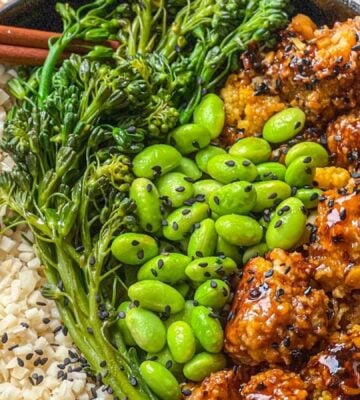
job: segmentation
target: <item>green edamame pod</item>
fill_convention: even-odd
[[[194,298],[200,305],[212,308],[216,310],[220,309],[226,304],[229,299],[230,293],[230,289],[229,285],[225,282],[221,280],[217,279],[213,279],[205,282],[198,287],[195,293]]]
[[[257,165],[258,173],[259,171],[259,175],[258,179],[261,181],[276,180],[284,181],[286,172],[286,167],[282,164],[277,162],[268,162]]]
[[[322,190],[315,188],[309,189],[303,188],[299,188],[301,189],[298,189],[295,195],[295,197],[302,201],[302,202],[307,209],[309,209],[316,208],[319,202],[319,196],[321,196],[323,192]]]
[[[255,164],[263,163],[269,160],[271,155],[272,151],[270,144],[265,140],[261,138],[255,137],[247,137],[237,141],[235,144],[233,144],[229,151],[229,154],[234,155],[241,156],[249,160]]]
[[[166,345],[160,352],[156,353],[148,353],[146,359],[148,361],[155,361],[159,363],[170,371],[175,377],[181,381],[183,378],[182,369],[183,369],[182,365],[176,362],[173,357],[168,347]]]
[[[226,368],[226,357],[222,354],[211,354],[205,352],[197,354],[192,360],[185,364],[183,371],[186,378],[194,382],[200,382],[212,373],[222,370]]]
[[[196,258],[205,257],[213,255],[215,252],[217,241],[218,236],[215,229],[215,222],[211,219],[207,218],[199,223],[201,225],[195,229],[190,238],[187,251],[188,256]]]
[[[253,212],[261,212],[267,209],[274,207],[282,201],[291,196],[291,187],[287,183],[277,180],[268,181],[258,182],[253,184],[253,185],[257,194],[257,197],[255,205],[253,208]]]
[[[131,346],[137,345],[127,325],[126,320],[126,315],[127,313],[130,309],[131,302],[130,301],[126,301],[122,303],[121,303],[118,308],[117,310],[119,318],[117,322],[117,326],[121,334],[126,345]]]
[[[205,179],[207,180],[201,180],[197,182],[195,182],[193,186],[194,188],[194,196],[204,196],[206,201],[208,201],[210,194],[216,190],[224,186],[223,185],[223,184],[215,180],[209,179]]]
[[[300,157],[306,157],[310,156],[312,159],[316,167],[326,167],[329,163],[329,155],[325,148],[319,144],[314,142],[301,142],[290,148],[285,158],[285,163],[288,167],[296,159]]]
[[[181,154],[185,155],[199,150],[205,147],[210,143],[211,139],[211,135],[209,130],[200,125],[194,124],[186,124],[180,126],[171,132],[169,136],[169,143],[177,149]]]
[[[269,249],[266,243],[260,243],[260,244],[253,246],[245,250],[243,257],[243,263],[244,265],[252,258],[259,256],[264,256]]]
[[[209,205],[212,211],[219,215],[238,214],[248,214],[252,210],[256,203],[257,194],[256,191],[251,183],[244,181],[239,181],[226,185],[212,193],[209,198]]]
[[[193,331],[190,325],[183,321],[178,321],[173,323],[168,327],[167,334],[167,340],[168,346],[173,357],[176,362],[181,363],[185,363],[191,360],[195,354],[196,349],[195,336]]]
[[[179,208],[174,211],[166,218],[164,222],[163,233],[164,237],[169,240],[176,241],[180,241],[186,238],[193,228],[195,224],[200,222],[208,216],[209,206],[204,203],[198,203],[198,202],[190,206],[186,206]]]
[[[133,171],[136,176],[151,179],[156,178],[171,171],[179,165],[181,160],[181,155],[174,147],[164,144],[156,144],[145,148],[145,149],[135,156],[133,160]]]
[[[218,237],[216,252],[216,255],[228,257],[234,260],[238,265],[238,266],[242,264],[242,252],[241,248],[226,241],[223,237],[219,236]]]
[[[180,173],[176,172],[171,172],[161,177],[156,183],[158,190],[160,194],[161,198],[166,199],[166,203],[172,207],[176,208],[182,206],[184,202],[192,197],[194,193],[194,187],[193,189],[192,179]]]
[[[217,138],[221,133],[223,129],[225,121],[225,109],[223,100],[215,94],[210,93],[204,96],[200,103],[194,111],[193,117],[195,123],[200,125],[208,129],[211,134],[211,139]]]
[[[128,288],[128,296],[133,302],[138,301],[142,307],[157,312],[164,312],[167,314],[174,314],[180,312],[184,307],[185,301],[179,292],[170,286],[162,282],[153,280],[144,280],[135,283]]]
[[[265,125],[263,131],[263,135],[264,139],[271,143],[281,143],[289,140],[301,132],[304,127],[306,119],[306,115],[301,109],[297,107],[289,108],[284,110],[277,113],[268,120]]]
[[[222,154],[226,154],[225,150],[219,147],[212,145],[210,145],[205,148],[197,152],[195,156],[195,160],[197,165],[203,172],[207,173],[207,165],[210,159],[218,155]]]
[[[140,226],[143,230],[150,233],[157,232],[161,227],[162,216],[160,210],[161,204],[158,191],[153,183],[149,180],[145,178],[138,178],[133,181],[130,190],[130,198],[136,203],[136,213],[138,217]]]
[[[166,343],[166,330],[165,326],[159,317],[155,314],[145,309],[134,307],[129,310],[126,315],[126,323],[129,330],[136,343],[142,350],[155,353],[161,351]]]
[[[234,245],[247,247],[258,244],[261,240],[263,235],[263,230],[261,226],[255,219],[245,216],[230,214],[231,215],[222,216],[216,221],[215,226],[217,233],[222,237],[228,242]]]
[[[154,238],[150,236],[145,234],[135,233],[124,233],[117,237],[113,242],[111,248],[112,253],[120,262],[131,265],[140,265],[159,254],[159,251],[157,243]]]
[[[276,210],[276,214],[270,223],[266,235],[266,242],[269,248],[269,249],[280,248],[287,250],[293,248],[302,236],[305,230],[307,221],[306,210],[303,204],[298,198],[291,197],[280,203]]]
[[[285,176],[285,182],[291,186],[294,186],[299,188],[305,186],[312,185],[315,176],[316,166],[313,160],[309,155],[304,157],[300,157],[294,160],[288,167]]]
[[[258,172],[256,167],[251,161],[240,156],[224,154],[222,155],[218,155],[210,159],[207,165],[208,174],[214,179],[222,183],[226,184],[231,183],[235,181],[241,180],[245,180],[251,182],[255,180],[258,175]]]
[[[186,176],[191,178],[194,182],[202,178],[202,172],[198,167],[195,162],[191,159],[186,157],[182,157],[180,163],[176,169],[175,168],[174,172],[178,172],[183,174]]]
[[[146,262],[139,270],[137,276],[138,281],[149,280],[158,280],[168,284],[173,285],[187,278],[185,271],[186,266],[191,262],[191,258],[179,253],[171,253],[167,254],[162,254]]]
[[[221,325],[218,319],[213,315],[208,307],[202,306],[198,306],[193,309],[191,320],[191,326],[194,332],[196,337],[199,341],[202,347],[207,351],[211,353],[216,353],[220,352],[223,346],[224,336],[223,330]]]
[[[204,282],[211,278],[222,278],[226,277],[230,275],[237,270],[237,264],[232,259],[225,257],[226,258],[214,257],[204,257],[193,261],[187,266],[185,272],[188,277],[194,282]]]
[[[142,376],[146,383],[155,394],[162,400],[176,400],[181,398],[181,394],[180,387],[174,375],[165,367],[159,363],[152,361],[145,361],[140,365],[139,369]]]

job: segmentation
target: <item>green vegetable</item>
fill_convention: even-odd
[[[184,308],[185,300],[174,288],[162,282],[153,280],[144,280],[135,283],[128,288],[128,296],[133,302],[138,301],[142,307],[157,312],[162,312],[168,314],[175,314],[179,312]]]
[[[140,265],[150,259],[156,256],[159,251],[158,246],[155,240],[150,236],[144,234],[130,233],[124,233],[116,238],[113,242],[111,246],[111,250],[113,255],[120,261],[127,264],[134,265]]]
[[[260,244],[253,246],[245,250],[243,257],[243,264],[245,265],[250,259],[258,256],[262,256],[266,254],[266,253],[269,249],[266,243],[260,243]]]
[[[213,220],[208,218],[200,222],[200,227],[196,228],[190,237],[188,246],[187,253],[189,257],[198,258],[212,256],[215,252],[218,237],[215,228],[215,224]]]
[[[222,216],[216,221],[215,225],[218,235],[231,244],[238,246],[244,246],[246,247],[258,244],[262,240],[263,232],[262,228],[256,220],[247,216],[243,216],[232,214],[230,215]]]
[[[318,143],[310,142],[301,142],[290,148],[285,158],[285,163],[288,167],[296,159],[300,157],[305,157],[310,156],[317,167],[326,167],[329,163],[329,156],[325,148]]]
[[[250,161],[240,156],[239,156],[225,154],[216,156],[210,159],[207,166],[208,174],[214,179],[222,183],[227,184],[239,180],[247,181],[251,182],[255,180],[258,175],[257,167]]]
[[[127,298],[126,288],[134,284],[136,269],[122,265],[110,252],[114,239],[123,234],[140,231],[133,201],[129,199],[129,189],[136,170],[140,178],[153,179],[180,166],[181,155],[174,149],[159,154],[159,161],[154,155],[143,157],[145,165],[132,158],[147,146],[164,145],[167,136],[178,124],[179,120],[189,122],[205,91],[211,91],[223,82],[230,69],[236,69],[240,52],[246,49],[250,42],[261,42],[261,47],[274,45],[274,32],[287,24],[286,0],[258,0],[250,2],[205,0],[137,1],[96,0],[87,2],[75,12],[69,5],[58,4],[57,9],[63,18],[64,32],[60,37],[51,41],[49,55],[43,68],[34,68],[28,80],[18,79],[10,84],[18,101],[10,112],[0,147],[12,157],[16,165],[12,171],[0,173],[0,202],[13,210],[15,215],[14,223],[26,222],[33,233],[37,252],[45,268],[47,281],[43,294],[55,300],[62,320],[76,345],[87,360],[94,375],[100,375],[104,384],[112,388],[116,397],[141,400],[157,398],[138,371],[144,353],[127,347],[117,326],[117,307]],[[88,37],[96,43],[87,56],[73,55],[58,67],[61,55],[71,41]],[[98,42],[106,38],[119,39],[120,45],[115,53]],[[99,319],[100,306],[108,311],[109,317]]]
[[[161,352],[155,353],[148,353],[147,357],[146,358],[147,361],[155,361],[165,367],[180,381],[183,379],[182,369],[182,365],[176,362],[173,357],[168,347],[166,345]]]
[[[312,185],[315,175],[316,165],[313,160],[309,155],[304,157],[300,157],[295,159],[288,167],[285,176],[285,181],[288,185],[293,186],[300,188],[305,186]]]
[[[226,367],[226,357],[222,354],[211,354],[204,352],[199,354],[198,354],[190,361],[184,366],[184,374],[186,378],[192,381],[196,382],[200,382],[212,373],[222,370]]]
[[[323,191],[319,189],[314,188],[310,189],[304,188],[300,188],[302,189],[298,189],[295,195],[295,197],[302,201],[302,202],[307,209],[309,209],[316,208],[319,202],[319,197],[322,195]]]
[[[255,164],[263,163],[269,160],[272,151],[271,147],[267,141],[263,139],[255,137],[247,137],[236,142],[229,150],[229,154],[241,156],[251,161]]]
[[[236,263],[232,259],[228,258],[212,257],[203,257],[205,258],[200,258],[193,261],[187,266],[185,272],[188,277],[194,282],[204,282],[211,278],[220,278],[227,277],[236,271],[237,267]]]
[[[209,160],[217,155],[223,154],[227,154],[225,150],[219,147],[212,145],[209,146],[201,150],[196,153],[195,158],[196,163],[201,170],[206,173],[208,173],[207,166]]]
[[[302,202],[296,198],[292,197],[285,200],[277,207],[275,216],[270,223],[266,235],[266,242],[269,248],[269,249],[280,248],[288,250],[293,248],[300,239],[305,231],[307,218],[306,214],[306,210]]]
[[[253,211],[257,212],[261,212],[266,209],[271,208],[275,206],[287,198],[291,196],[291,187],[286,183],[281,181],[275,180],[270,181],[258,182],[253,184],[255,190],[257,194],[256,202],[254,208],[253,206]]]
[[[176,172],[171,172],[161,177],[157,182],[157,187],[163,200],[165,200],[166,204],[172,207],[176,208],[182,206],[185,201],[189,199],[193,196],[194,192],[193,184],[189,181],[188,177],[180,173]]]
[[[229,243],[223,238],[220,236],[218,236],[218,240],[216,250],[216,255],[221,255],[232,259],[239,265],[243,264],[242,263],[242,253],[241,249],[237,246]]]
[[[205,180],[201,180],[195,183],[194,184],[194,194],[195,196],[199,195],[205,197],[206,201],[208,201],[211,193],[220,188],[224,185],[216,180],[206,179]]]
[[[191,360],[195,354],[196,346],[195,337],[192,329],[190,325],[182,321],[178,321],[173,323],[168,327],[167,334],[167,340],[168,346],[173,357],[176,362],[181,363],[185,363]]]
[[[263,136],[268,142],[273,143],[281,143],[289,140],[301,132],[304,127],[306,119],[305,113],[298,107],[288,108],[284,110],[279,112],[270,118],[266,123],[263,130]]]
[[[286,171],[286,167],[282,164],[277,162],[265,162],[267,163],[258,164],[257,167],[259,175],[259,181],[278,180],[283,181],[285,178]]]
[[[182,157],[179,165],[174,171],[174,172],[178,172],[183,174],[184,175],[191,178],[194,182],[202,178],[202,173],[201,171],[196,164],[192,159],[186,157]]]
[[[126,323],[126,316],[127,312],[131,309],[130,304],[131,306],[131,301],[125,301],[119,305],[118,310],[117,308],[119,318],[117,322],[117,326],[121,333],[126,344],[132,346],[136,345],[136,343]]]
[[[205,282],[198,287],[195,293],[194,298],[199,304],[208,307],[212,308],[216,310],[221,309],[227,302],[230,296],[230,289],[229,285],[225,282],[221,280],[217,279],[213,279]]]
[[[154,184],[149,180],[145,178],[138,178],[133,181],[130,190],[130,198],[136,203],[136,215],[138,216],[140,228],[149,233],[157,232],[161,227],[162,215],[160,210],[161,208],[160,195]]]
[[[129,310],[126,315],[126,324],[137,345],[143,350],[149,352],[158,352],[162,350],[166,343],[166,330],[164,324],[157,315],[145,309],[134,307]]]
[[[181,398],[181,394],[179,386],[177,381],[170,371],[163,366],[159,363],[152,361],[144,361],[140,366],[140,372],[145,381],[149,386],[154,393],[162,400],[176,400]]]
[[[257,193],[252,184],[245,181],[240,181],[226,185],[212,193],[209,198],[209,204],[212,211],[219,215],[236,214],[248,214],[254,207],[256,203]]]
[[[211,139],[216,139],[221,133],[223,129],[225,121],[225,114],[224,103],[222,99],[218,96],[214,94],[209,94],[204,96],[200,103],[194,111],[194,122],[199,125],[203,126],[205,128],[209,131],[211,135]]]
[[[211,135],[209,130],[200,125],[196,124],[188,124],[180,126],[170,133],[169,139],[169,143],[177,149],[183,154],[188,154],[203,148],[210,144],[211,139]]]

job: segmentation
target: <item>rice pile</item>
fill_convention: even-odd
[[[42,267],[39,260],[36,256],[31,242],[33,238],[31,232],[27,231],[25,226],[20,226],[13,230],[7,230],[0,238],[0,400],[69,400],[112,399],[104,387],[97,389],[93,383],[89,382],[83,368],[86,362],[77,351],[67,333],[66,328],[61,325],[55,303],[42,297],[40,290],[45,281],[43,276]],[[6,70],[4,66],[0,65],[0,135],[3,129],[6,111],[11,106],[11,99],[4,89],[7,81],[17,73],[14,69]],[[10,169],[13,164],[11,159],[6,155],[0,153],[0,169]],[[0,214],[1,219],[5,214],[6,209],[1,209]]]

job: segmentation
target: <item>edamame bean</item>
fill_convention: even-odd
[[[195,162],[191,159],[186,157],[182,157],[180,163],[176,169],[175,168],[174,172],[178,172],[183,174],[186,176],[191,178],[194,182],[202,178],[202,172],[198,167]]]
[[[217,279],[213,279],[205,282],[198,287],[195,293],[194,298],[200,305],[212,308],[218,310],[222,308],[226,303],[229,299],[230,295],[230,289],[229,285],[225,282],[221,280]]]
[[[302,201],[302,202],[307,209],[309,209],[316,208],[319,202],[319,196],[321,196],[323,192],[322,190],[314,188],[309,189],[305,188],[301,188],[299,189],[298,189],[295,195],[295,197]]]
[[[209,161],[207,167],[208,173],[213,179],[217,180],[222,183],[226,184],[231,183],[235,181],[241,180],[245,180],[251,182],[255,180],[258,175],[258,172],[256,167],[251,161],[239,156],[224,154],[213,157]]]
[[[165,326],[161,320],[157,315],[146,309],[134,307],[129,310],[126,315],[126,323],[129,330],[136,343],[142,350],[155,353],[161,351],[166,343],[166,330]]]
[[[234,245],[247,247],[258,244],[261,240],[263,235],[263,230],[259,223],[252,218],[245,216],[232,214],[223,216],[218,219],[215,224],[216,232],[228,242]]]
[[[200,125],[196,124],[186,124],[181,126],[180,126],[171,132],[169,138],[169,143],[177,149],[181,154],[185,155],[206,147],[210,143],[211,139],[211,135],[209,130]]]
[[[191,322],[191,318],[192,312],[195,306],[193,300],[187,300],[185,303],[183,310],[178,313],[170,315],[169,318],[164,321],[165,325],[167,328],[173,323],[178,321],[182,321],[187,322],[190,326]]]
[[[217,138],[221,133],[223,129],[225,121],[225,112],[224,103],[222,99],[218,96],[214,94],[207,94],[196,108],[193,115],[195,123],[200,125],[206,128],[210,131],[212,140],[213,139]]]
[[[196,349],[195,336],[192,329],[190,325],[183,321],[177,321],[170,325],[167,331],[167,340],[168,346],[175,361],[179,363],[185,363],[191,360],[195,354]]]
[[[160,255],[146,262],[139,270],[137,276],[138,281],[149,280],[158,280],[168,284],[173,285],[187,278],[185,271],[186,266],[191,262],[191,258],[179,253],[169,253]]]
[[[136,203],[136,213],[138,217],[140,227],[145,231],[150,233],[157,232],[161,227],[162,216],[160,209],[161,205],[158,191],[152,182],[145,178],[138,178],[133,181],[130,190],[130,198]]]
[[[146,383],[155,394],[162,400],[176,400],[181,398],[181,393],[179,385],[176,379],[172,373],[165,367],[158,363],[154,361],[145,361],[141,364],[139,369],[142,376]]]
[[[264,256],[265,254],[269,249],[266,243],[260,243],[260,244],[253,246],[245,250],[243,257],[243,264],[245,264],[252,258],[259,256]]]
[[[147,361],[155,361],[159,363],[169,370],[175,377],[181,381],[183,380],[182,365],[176,362],[173,357],[168,347],[166,345],[160,352],[156,353],[148,353],[146,357]]]
[[[314,179],[316,168],[315,164],[310,156],[306,156],[304,157],[300,157],[294,160],[288,167],[285,176],[285,182],[291,186],[294,186],[299,188],[305,186],[312,185]]]
[[[180,173],[176,172],[172,172],[163,176],[156,182],[161,198],[166,200],[166,204],[168,204],[175,208],[182,206],[184,202],[192,197],[194,193],[194,190],[191,177],[190,179],[184,175]]]
[[[270,223],[266,235],[266,242],[269,248],[269,249],[278,248],[288,250],[294,247],[304,233],[306,226],[306,220],[307,220],[305,207],[299,199],[291,197],[280,203],[276,210],[276,214]]]
[[[216,255],[228,257],[232,259],[236,262],[238,266],[241,266],[242,262],[242,252],[241,248],[235,245],[228,243],[223,237],[219,236],[218,237],[216,252]]]
[[[194,190],[194,196],[205,196],[205,200],[208,201],[210,194],[214,191],[224,186],[223,185],[223,184],[215,180],[209,179],[205,179],[207,180],[201,180],[193,184]]]
[[[294,107],[285,109],[277,113],[268,120],[265,125],[263,131],[263,135],[264,139],[271,143],[281,143],[289,140],[301,132],[304,127],[306,119],[306,115],[299,107]]]
[[[197,165],[203,172],[207,173],[207,165],[210,159],[218,155],[222,154],[226,154],[225,150],[219,147],[212,145],[211,145],[197,152],[195,156],[195,160]]]
[[[186,206],[179,208],[174,211],[168,216],[164,222],[163,233],[164,237],[170,240],[176,241],[180,241],[186,238],[193,228],[195,224],[200,222],[208,216],[209,206],[204,203],[196,203],[191,206]]]
[[[237,270],[237,266],[235,262],[231,259],[227,257],[223,258],[212,256],[214,257],[206,257],[194,260],[187,266],[185,272],[188,277],[194,282],[204,282],[211,278],[222,278],[226,277],[230,275]]]
[[[197,354],[192,360],[185,364],[183,371],[186,378],[194,382],[200,382],[212,373],[222,370],[226,368],[226,357],[222,354],[211,354],[205,352]]]
[[[325,148],[319,144],[314,142],[301,142],[290,148],[285,158],[285,163],[288,167],[296,159],[300,157],[311,157],[316,167],[325,167],[329,165],[329,156]]]
[[[257,197],[255,205],[253,209],[254,212],[261,212],[267,209],[274,207],[282,201],[291,196],[291,187],[287,183],[277,180],[273,180],[271,181],[257,182],[253,184],[254,187],[257,194]]]
[[[151,179],[156,178],[171,171],[179,165],[181,160],[181,155],[174,147],[164,144],[158,144],[146,147],[143,151],[136,155],[133,161],[133,171],[136,176]]]
[[[112,253],[120,262],[131,265],[140,265],[159,254],[159,251],[157,243],[154,238],[150,236],[145,234],[135,233],[124,233],[117,237],[113,242],[111,248]]]
[[[207,351],[211,353],[216,353],[220,352],[223,346],[224,336],[223,330],[221,325],[219,321],[216,316],[212,314],[210,308],[203,306],[198,306],[193,309],[191,317],[191,326],[194,332],[196,337],[199,341],[202,347]]]
[[[255,137],[248,137],[238,140],[230,149],[228,154],[234,155],[241,156],[251,161],[255,164],[263,163],[269,160],[271,155],[272,151],[271,147],[267,141],[261,138]]]
[[[184,307],[185,301],[179,292],[170,286],[160,281],[148,280],[144,280],[132,284],[128,289],[128,296],[133,302],[138,301],[142,307],[157,312],[163,312],[167,314],[174,314],[180,312]]]
[[[187,251],[188,256],[196,258],[205,257],[213,255],[215,252],[217,241],[218,236],[215,229],[215,222],[211,219],[208,218],[200,222],[200,226],[194,230],[190,238]]]
[[[173,287],[185,298],[187,297],[191,289],[190,285],[188,283],[184,282],[181,282],[177,284]]]
[[[117,326],[121,334],[126,345],[131,346],[137,345],[127,325],[126,320],[126,315],[127,313],[130,309],[131,302],[130,301],[126,301],[122,303],[121,303],[118,308],[117,310],[119,318],[117,321]]]
[[[276,162],[266,162],[268,163],[264,163],[257,165],[258,173],[259,171],[259,175],[258,179],[261,181],[276,180],[284,181],[286,172],[286,168],[283,164]]]
[[[251,183],[244,181],[239,181],[226,185],[212,193],[209,198],[209,205],[212,211],[219,215],[238,214],[248,214],[252,210],[256,203],[257,194],[256,191]]]

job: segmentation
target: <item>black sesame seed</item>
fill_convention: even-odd
[[[33,353],[28,353],[25,358],[25,359],[29,361],[29,359],[30,361],[33,356]]]
[[[244,191],[247,192],[248,192],[252,191],[253,187],[252,185],[247,185],[249,186],[245,187]]]
[[[185,187],[184,186],[180,186],[176,188],[175,191],[180,193],[185,191]]]
[[[184,216],[189,214],[190,212],[191,214],[191,210],[189,209],[185,209],[182,211],[182,215],[184,215]]]
[[[301,210],[304,215],[307,215],[307,211],[305,207],[306,206],[301,206]]]
[[[25,365],[23,360],[21,358],[17,357],[17,363],[20,367],[24,367],[24,365]]]
[[[251,161],[248,160],[244,160],[242,163],[243,166],[247,167],[251,165]]]
[[[1,341],[3,344],[7,343],[8,339],[8,334],[6,332],[2,335],[1,340]]]
[[[41,349],[37,349],[36,351],[35,349],[35,353],[38,355],[43,355],[43,351]]]
[[[171,369],[173,365],[173,364],[172,360],[168,360],[165,365],[165,366],[167,369]]]
[[[50,319],[48,318],[43,318],[43,320],[42,320],[44,324],[49,324],[50,323]]]
[[[206,268],[208,265],[208,263],[204,262],[202,262],[198,264],[201,268]]]
[[[195,196],[195,200],[198,202],[204,202],[205,200],[206,199],[204,194],[199,194]]]
[[[173,230],[177,231],[179,228],[178,224],[175,220],[172,225],[173,229]]]
[[[309,157],[305,157],[303,161],[303,163],[310,163],[312,161],[312,157],[308,156]]]
[[[310,294],[312,290],[312,287],[310,286],[304,291],[304,295],[306,296]]]
[[[265,277],[268,278],[272,277],[274,272],[272,269],[269,270],[265,272]]]
[[[282,224],[282,220],[278,220],[275,224],[274,226],[275,228],[279,228]]]
[[[166,305],[164,309],[165,313],[170,314],[171,312],[171,306],[170,305]]]
[[[192,146],[197,149],[200,149],[200,145],[197,141],[193,140],[195,141],[192,141]]]
[[[195,181],[190,177],[184,177],[183,179],[187,182],[192,183]]]
[[[161,269],[164,265],[164,261],[161,259],[159,259],[157,263],[158,268]]]
[[[227,289],[224,287],[222,289],[223,296],[226,297],[227,297],[229,293]]]
[[[249,284],[254,281],[255,277],[254,276],[250,276],[252,277],[248,278],[247,283]]]
[[[126,317],[126,313],[124,311],[120,311],[118,314],[119,318],[121,319],[125,319]]]
[[[276,294],[276,299],[278,299],[285,294],[285,292],[282,288],[278,288],[280,289],[277,289]]]
[[[273,199],[277,198],[278,194],[275,192],[273,193],[271,193],[268,197],[268,199]]]
[[[152,184],[148,184],[146,187],[147,192],[151,193],[149,192],[151,192],[153,188]]]
[[[294,196],[296,195],[298,189],[296,187],[292,187],[291,191],[291,195]]]
[[[8,348],[9,351],[11,351],[17,348],[18,346],[19,348],[19,344],[16,344]]]
[[[289,337],[286,337],[283,341],[283,345],[286,347],[290,347],[291,341]]]
[[[142,249],[138,251],[137,253],[137,257],[140,261],[141,260],[144,258],[144,250]]]
[[[135,240],[134,240],[131,242],[132,246],[138,246],[140,244],[139,241]]]
[[[347,213],[345,208],[342,208],[340,211],[339,216],[341,221],[344,221],[346,219]]]
[[[93,334],[93,329],[90,327],[88,327],[86,328],[88,333],[91,334]]]
[[[211,277],[211,275],[207,270],[204,274],[205,277]]]
[[[202,225],[198,222],[194,224],[193,227],[195,229],[199,229],[201,226]]]
[[[156,277],[158,276],[158,272],[153,268],[150,269],[152,270],[150,270],[153,276]]]
[[[314,201],[318,199],[319,195],[318,193],[313,193],[310,197],[310,201]]]
[[[289,267],[288,265],[284,271],[284,273],[285,275],[289,273],[291,269],[290,265]]]
[[[105,360],[101,361],[99,365],[100,365],[101,368],[105,368],[107,364]]]
[[[152,225],[149,223],[147,223],[146,226],[147,231],[150,231],[150,233],[153,229]]]
[[[236,161],[230,160],[229,160],[225,162],[226,165],[230,167],[234,167],[236,165],[235,162]]]
[[[134,300],[133,303],[135,307],[139,307],[140,306],[140,302],[138,300]]]
[[[161,226],[165,226],[163,227],[168,226],[168,221],[166,220],[162,220],[161,224],[163,225]]]
[[[254,288],[250,290],[249,295],[250,299],[258,299],[256,298],[260,297],[261,293],[259,289],[258,288]]]
[[[93,264],[94,266],[96,262],[96,258],[93,256],[91,256],[89,260],[89,265],[93,266]]]
[[[311,167],[307,167],[306,169],[305,167],[305,172],[309,175],[310,175],[314,172],[313,171]]]
[[[29,324],[28,324],[25,322],[21,322],[20,325],[25,328],[27,328],[25,329],[29,328]]]
[[[78,253],[79,253],[83,251],[84,251],[84,247],[83,246],[79,246],[74,250]]]
[[[197,251],[196,250],[195,255],[200,258],[203,257],[203,253],[201,251]]]
[[[218,285],[215,281],[211,280],[210,284],[211,288],[215,288],[214,289],[218,287]]]
[[[279,347],[280,346],[276,343],[272,343],[271,346],[273,349],[278,349]]]
[[[193,392],[189,389],[182,389],[181,393],[185,396],[190,396],[192,393]]]
[[[213,199],[216,205],[219,205],[220,203],[220,199],[216,196],[214,196]]]

